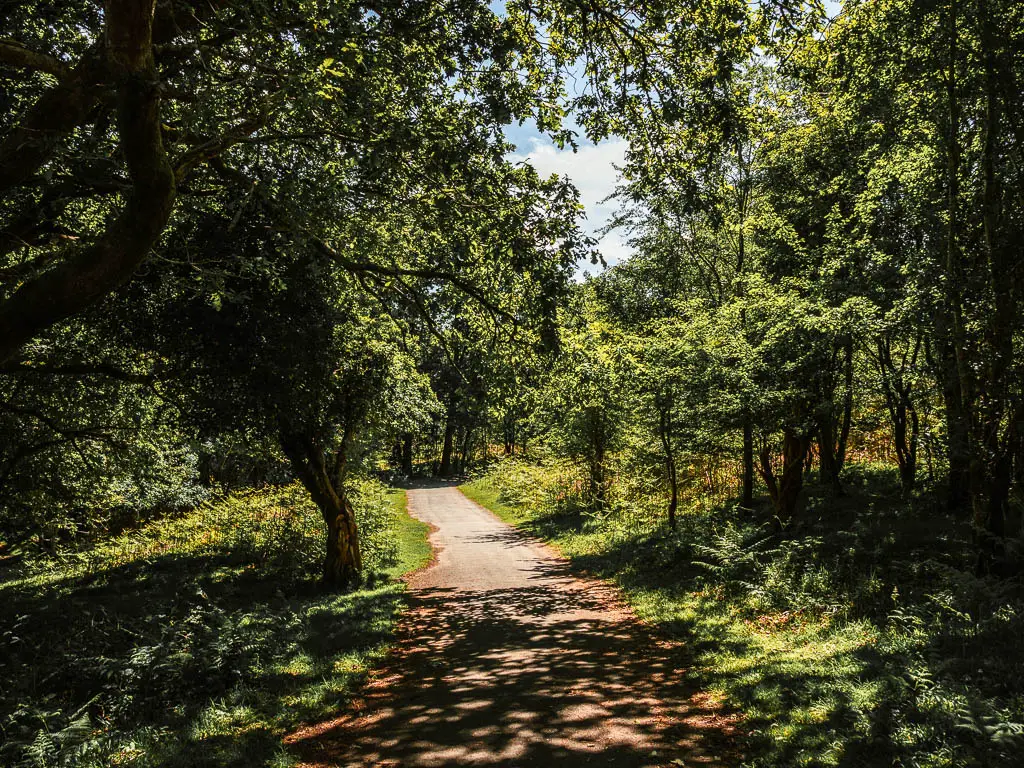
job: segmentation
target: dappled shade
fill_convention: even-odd
[[[434,540],[441,547],[439,565],[414,579],[411,610],[403,626],[400,649],[389,668],[373,682],[357,712],[301,730],[288,739],[310,762],[322,764],[420,766],[465,765],[554,765],[661,766],[683,758],[687,765],[731,765],[732,720],[708,698],[697,696],[687,673],[684,646],[658,639],[627,610],[604,583],[572,577],[566,564],[449,489],[412,492],[415,512],[440,528]]]

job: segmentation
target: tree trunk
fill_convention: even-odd
[[[750,414],[745,412],[743,418],[743,437],[742,460],[743,467],[742,478],[742,485],[741,506],[747,509],[752,509],[754,505],[753,497],[754,467],[753,425]]]
[[[803,466],[808,447],[811,441],[810,436],[798,433],[788,428],[784,430],[783,445],[783,469],[781,477],[776,476],[772,467],[770,451],[767,447],[761,451],[759,472],[766,485],[776,513],[776,525],[781,528],[788,526],[795,518],[803,483]]]
[[[459,469],[460,473],[465,473],[467,470],[471,453],[473,430],[471,427],[467,427],[462,442],[460,452]]]
[[[358,583],[362,566],[358,535],[353,507],[346,494],[342,493],[337,503],[330,505],[329,511],[321,508],[327,527],[327,540],[322,579],[325,585],[342,588]]]
[[[591,415],[591,442],[590,475],[590,492],[595,508],[603,508],[605,504],[605,487],[606,483],[605,470],[606,438],[603,422],[600,415]]]
[[[837,417],[834,404],[835,390],[833,386],[826,399],[828,406],[820,410],[818,432],[819,456],[819,470],[821,482],[830,486],[834,494],[838,496],[844,495],[841,479],[841,474],[845,461],[846,449],[852,418],[853,378],[853,348],[852,339],[847,339],[842,346],[844,381],[841,414]]]
[[[659,407],[659,435],[661,439],[666,461],[666,468],[670,489],[670,498],[667,511],[668,522],[671,529],[675,530],[677,525],[676,516],[678,501],[678,486],[677,471],[672,440],[672,402],[670,398]]]
[[[911,368],[915,367],[922,339],[917,338],[912,352],[898,366],[893,357],[890,337],[883,335],[875,339],[875,364],[881,380],[883,394],[893,427],[893,443],[900,475],[901,488],[904,495],[909,495],[916,483],[917,454],[919,439],[919,419],[912,395],[912,388],[905,373],[908,360]]]
[[[992,12],[986,0],[978,0],[981,50],[984,67],[984,113],[982,123],[983,148],[981,162],[982,177],[983,245],[993,308],[987,314],[982,346],[983,362],[977,384],[976,414],[972,421],[973,428],[971,478],[971,497],[975,528],[979,536],[979,570],[990,571],[998,557],[998,540],[1005,536],[1005,517],[1011,477],[1011,453],[1003,435],[1014,432],[1016,414],[1011,412],[1009,380],[1014,364],[1013,332],[1016,318],[1012,281],[1016,263],[1005,234],[1001,182],[996,165],[999,156],[998,135],[1000,120],[996,30]]]
[[[844,469],[848,442],[852,422],[854,385],[853,374],[853,337],[847,339],[845,343],[843,412],[836,450],[836,463],[839,474]]]
[[[452,461],[454,449],[454,441],[456,429],[454,414],[455,409],[453,405],[449,407],[445,425],[444,436],[441,461],[438,474],[443,477],[449,477],[452,473]]]
[[[946,79],[948,119],[946,150],[947,198],[947,232],[945,278],[945,308],[940,308],[937,314],[942,373],[941,383],[946,409],[949,472],[947,496],[947,508],[958,513],[966,512],[970,496],[971,431],[970,413],[973,390],[969,366],[965,360],[967,350],[964,336],[960,289],[962,279],[959,240],[960,112],[958,95],[957,64],[959,53],[957,0],[950,0],[947,20],[948,70]]]
[[[913,407],[901,402],[895,406],[893,417],[894,429],[893,436],[903,495],[908,495],[913,489],[916,483],[917,449],[919,430],[919,421],[916,411]],[[908,423],[911,431],[908,436]]]
[[[504,448],[504,456],[510,456],[514,454],[516,439],[516,419],[514,411],[510,410],[506,412],[502,421],[502,425]]]
[[[844,493],[840,479],[840,465],[836,443],[837,439],[836,424],[833,414],[829,411],[821,417],[818,433],[819,455],[819,470],[821,482],[830,486],[833,493],[840,496]]]
[[[176,197],[176,178],[162,141],[160,114],[160,89],[152,49],[152,21],[154,1],[106,3],[106,64],[117,87],[117,120],[120,145],[132,186],[120,212],[96,241],[40,275],[20,284],[8,298],[0,302],[0,363],[12,358],[28,340],[56,323],[85,310],[129,279],[151,250],[168,222]],[[44,141],[39,146],[20,138],[16,129],[2,144],[3,155],[15,158],[29,158],[25,173],[13,176],[13,182],[24,181],[51,150],[54,137],[33,128],[26,133]],[[78,111],[90,109],[89,102],[67,104],[75,123]],[[83,73],[75,69],[75,77],[93,78],[96,73],[86,67]],[[40,105],[61,89],[63,84],[39,101]],[[69,126],[61,125],[55,135],[62,135]],[[95,95],[94,82],[87,82],[91,94]],[[12,143],[25,145],[8,152]],[[64,107],[55,103],[55,115]]]
[[[412,433],[406,433],[403,437],[401,453],[401,465],[403,473],[407,476],[413,475],[413,437]]]
[[[946,312],[941,312],[937,342],[939,357],[937,368],[938,382],[943,399],[946,431],[946,454],[948,469],[946,492],[946,508],[959,516],[966,515],[969,499],[969,468],[970,464],[969,425],[963,402],[961,384],[953,345],[946,332],[951,320]]]
[[[315,438],[310,435],[282,430],[280,437],[281,445],[295,472],[320,510],[327,530],[322,576],[323,584],[333,588],[347,588],[359,582],[362,565],[354,510],[344,488],[346,465],[344,439],[342,446],[334,456],[333,466],[328,468],[327,457]]]

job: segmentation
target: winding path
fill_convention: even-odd
[[[410,513],[435,527],[431,539],[437,563],[409,578],[411,608],[403,623],[398,648],[387,668],[373,679],[354,713],[302,730],[288,739],[310,766],[393,766],[430,768],[440,766],[729,766],[732,723],[687,684],[679,645],[656,640],[605,584],[570,575],[566,562],[462,495],[454,486],[410,490]]]

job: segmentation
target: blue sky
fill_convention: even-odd
[[[579,149],[574,153],[571,148],[559,150],[550,139],[539,132],[531,120],[521,125],[511,125],[506,128],[505,134],[518,148],[510,159],[529,162],[543,175],[557,174],[570,178],[580,192],[586,215],[584,229],[594,237],[609,222],[615,211],[616,203],[604,201],[614,190],[619,178],[615,167],[622,164],[627,143],[620,139],[612,139],[595,145],[587,140],[582,131],[578,131]],[[613,231],[602,237],[598,247],[608,264],[612,266],[632,254],[623,232]],[[824,0],[826,13],[833,17],[839,12],[841,3],[834,0]],[[601,271],[601,267],[587,263],[580,266],[579,275]],[[503,5],[495,2],[492,6],[497,10]]]
[[[616,205],[615,201],[603,202],[613,192],[618,180],[617,166],[622,165],[627,144],[623,139],[611,139],[596,145],[588,141],[580,131],[579,148],[575,153],[568,147],[560,151],[548,137],[541,135],[531,123],[523,126],[512,125],[505,130],[509,140],[517,146],[517,150],[509,159],[529,162],[544,176],[556,173],[561,177],[568,177],[579,190],[586,217],[583,229],[596,238],[600,229],[606,225],[614,213]],[[631,252],[622,233],[614,231],[602,237],[598,247],[608,264],[612,265],[627,257]],[[588,263],[582,265],[579,274],[602,271],[600,265],[594,266]]]

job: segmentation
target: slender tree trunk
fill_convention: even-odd
[[[837,439],[836,423],[833,415],[830,410],[821,416],[818,432],[819,458],[819,470],[822,483],[829,485],[833,493],[840,496],[844,493],[840,479],[840,468],[836,444]]]
[[[455,412],[456,410],[454,398],[450,402],[446,417],[441,460],[439,471],[440,476],[447,477],[452,474],[452,461],[454,449],[454,441],[456,429]]]
[[[411,476],[413,472],[413,437],[412,433],[406,433],[403,437],[401,455],[401,464],[403,473],[408,476]]]
[[[460,451],[459,470],[461,473],[465,473],[467,469],[472,446],[472,441],[473,431],[471,427],[466,427]]]
[[[751,179],[750,168],[743,155],[743,144],[738,141],[736,145],[737,165],[742,171],[737,210],[738,217],[736,274],[739,279],[739,297],[742,298],[744,291],[743,279],[745,270],[746,254],[745,227],[747,212],[751,191]],[[753,423],[749,409],[745,405],[743,411],[742,436],[742,479],[741,506],[748,509],[753,508],[754,464]],[[741,329],[746,333],[746,310],[744,306],[740,312]]]
[[[917,453],[919,438],[919,421],[910,386],[904,373],[908,359],[911,367],[915,366],[921,342],[920,336],[916,341],[912,353],[898,366],[893,357],[890,337],[882,335],[875,340],[875,357],[874,362],[882,383],[882,390],[893,427],[893,444],[899,470],[902,491],[905,496],[912,491],[916,483]]]
[[[845,461],[846,449],[852,418],[853,378],[852,360],[853,354],[852,339],[847,339],[842,346],[844,384],[841,411],[837,419],[834,406],[835,388],[829,393],[827,408],[822,409],[819,416],[818,438],[819,452],[819,470],[822,483],[830,486],[834,494],[838,496],[844,495],[841,479],[841,474]]]
[[[948,127],[946,146],[947,198],[947,234],[945,276],[945,307],[940,307],[937,316],[937,332],[940,350],[941,386],[945,405],[948,442],[947,447],[949,470],[947,493],[947,507],[958,514],[966,512],[970,496],[971,437],[970,412],[973,393],[969,366],[965,359],[967,351],[964,337],[960,290],[961,278],[959,239],[960,112],[958,95],[957,62],[959,55],[958,24],[958,0],[949,0],[947,23],[948,50],[947,93]]]
[[[596,508],[603,508],[605,504],[606,479],[605,472],[606,437],[602,420],[600,415],[591,415],[591,448],[592,452],[590,464],[590,494]]]
[[[854,385],[853,376],[853,341],[852,337],[846,340],[844,347],[845,356],[844,363],[844,387],[842,419],[837,444],[836,457],[837,472],[841,473],[845,465],[847,446],[852,423]]]
[[[677,470],[672,439],[672,403],[669,399],[659,410],[659,433],[662,443],[666,461],[666,468],[670,489],[670,498],[668,506],[667,515],[670,528],[675,530],[677,526],[676,516],[678,504],[678,485]]]
[[[747,509],[752,509],[754,505],[753,493],[754,477],[754,448],[752,419],[749,412],[744,412],[743,418],[742,477],[742,483],[741,506]]]
[[[975,527],[980,537],[979,567],[982,571],[991,568],[997,556],[995,539],[1005,537],[1005,516],[1011,478],[1011,454],[1003,439],[1004,421],[1009,414],[1009,378],[1013,365],[1013,330],[1015,323],[1015,310],[1012,293],[1012,277],[1015,264],[1009,252],[1003,231],[1002,191],[997,169],[999,115],[997,57],[994,23],[988,0],[978,0],[981,49],[984,68],[984,99],[982,169],[983,244],[994,311],[988,313],[984,339],[983,381],[978,388],[977,410],[971,480],[971,493]]]
[[[893,421],[893,437],[902,490],[904,495],[908,495],[916,485],[917,447],[919,432],[919,421],[916,411],[901,401],[894,406],[892,415]],[[908,425],[910,430],[908,435]]]
[[[958,515],[965,515],[969,500],[969,469],[970,465],[969,424],[963,403],[961,384],[952,343],[945,334],[946,326],[943,322],[937,341],[939,348],[938,372],[939,384],[943,399],[946,434],[946,454],[948,466],[946,497],[946,508]]]

